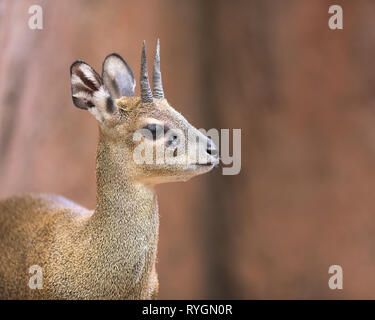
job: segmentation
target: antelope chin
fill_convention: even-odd
[[[210,171],[217,165],[214,163],[209,162],[207,163],[198,163],[192,164],[189,166],[189,170],[195,171],[199,173],[205,173]]]

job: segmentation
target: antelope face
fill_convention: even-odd
[[[119,167],[132,173],[135,178],[146,183],[151,184],[174,181],[185,181],[196,175],[210,171],[219,162],[217,149],[213,142],[190,124],[183,116],[170,106],[165,98],[161,80],[159,42],[158,41],[153,70],[153,94],[149,85],[145,49],[143,44],[142,54],[140,87],[141,97],[134,97],[135,80],[132,71],[125,61],[118,54],[111,54],[103,61],[103,69],[101,77],[88,65],[82,61],[76,61],[71,68],[71,85],[73,101],[77,107],[90,111],[99,121],[102,135],[108,140],[114,154],[123,154],[119,161],[123,162]]]

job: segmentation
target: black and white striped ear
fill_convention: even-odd
[[[116,99],[120,98],[124,96],[134,96],[134,90],[136,85],[133,73],[131,69],[124,59],[120,55],[113,53],[106,57],[103,63],[102,74],[103,81],[105,85],[109,90],[112,96]]]
[[[75,61],[70,68],[71,82],[71,90],[73,102],[78,108],[85,109],[92,113],[96,117],[98,121],[102,122],[111,117],[115,111],[114,101],[108,89],[107,89],[98,73],[86,63],[82,61]]]

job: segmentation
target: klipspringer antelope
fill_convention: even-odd
[[[159,42],[158,40],[153,70],[153,93],[149,83],[144,42],[141,56],[140,97],[134,97],[135,81],[132,70],[121,56],[114,54],[107,56],[102,65],[102,77],[83,61],[75,61],[70,68],[72,100],[75,106],[89,111],[99,122],[99,140],[97,148],[96,165],[97,193],[95,210],[90,211],[60,196],[47,194],[30,194],[8,198],[0,201],[0,299],[155,299],[158,292],[158,282],[155,266],[157,251],[159,221],[157,199],[153,188],[155,184],[174,181],[185,181],[195,176],[210,171],[218,162],[218,152],[213,142],[196,129],[180,114],[171,107],[165,98],[161,80]],[[42,289],[30,289],[29,284],[29,267],[35,265],[40,266],[42,273]],[[151,161],[138,161],[136,155],[142,145],[144,150],[139,154],[143,155],[150,150],[165,150],[165,161],[155,161],[157,153],[153,151]],[[175,152],[180,149],[186,152]]]

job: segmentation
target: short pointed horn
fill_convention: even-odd
[[[153,81],[153,91],[154,97],[159,99],[164,98],[164,93],[162,83],[162,79],[160,69],[160,41],[161,40],[157,39],[157,44],[155,56],[154,60],[153,73],[152,77]]]
[[[140,90],[142,102],[146,102],[145,103],[153,101],[153,97],[149,82],[148,76],[147,65],[146,55],[145,48],[145,41],[143,41],[143,46],[142,50],[141,63],[140,84]]]

